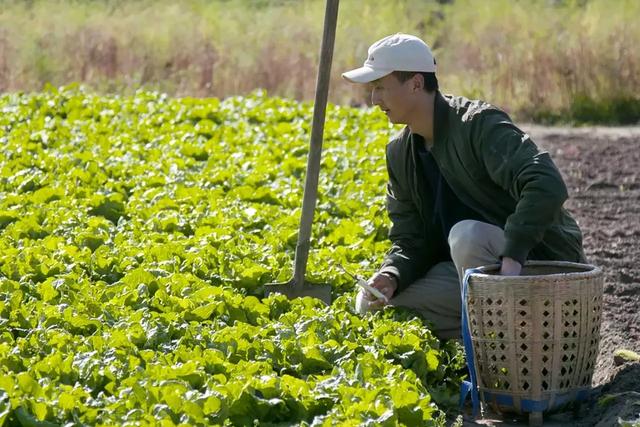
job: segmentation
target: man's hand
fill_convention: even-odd
[[[390,300],[393,296],[394,293],[397,288],[397,279],[392,274],[386,273],[376,273],[368,282],[369,285],[377,289]],[[377,299],[376,297],[369,292],[365,291],[363,296],[370,302],[369,306],[373,308],[378,308],[386,304],[385,301]]]
[[[500,274],[506,276],[517,276],[521,274],[522,265],[518,262],[511,258],[507,257],[503,257],[502,262]]]

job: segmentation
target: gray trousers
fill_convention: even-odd
[[[459,338],[461,333],[461,279],[466,269],[499,262],[499,257],[505,243],[504,233],[501,228],[487,223],[471,220],[464,220],[454,225],[451,230],[448,239],[453,262],[442,262],[434,266],[421,278],[417,280],[389,301],[391,305],[408,308],[416,311],[433,323],[433,332],[441,339]]]

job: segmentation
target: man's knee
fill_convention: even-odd
[[[504,238],[502,229],[494,225],[479,221],[473,220],[464,220],[455,224],[451,229],[448,237],[448,241],[451,252],[451,256],[458,267],[465,266],[470,262],[483,261],[493,261],[488,258],[499,257],[500,247]]]
[[[485,236],[484,229],[484,223],[474,220],[464,220],[455,224],[451,229],[448,237],[448,241],[452,256],[457,253],[462,256],[469,251],[473,251],[474,246],[481,243]]]
[[[477,238],[481,232],[479,227],[484,223],[474,220],[463,220],[456,223],[451,229],[448,238],[449,244],[457,242],[462,238],[466,239],[473,238]]]

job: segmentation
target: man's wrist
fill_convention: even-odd
[[[386,276],[391,279],[395,280],[397,283],[398,279],[395,274],[391,273],[390,273],[387,271],[383,271],[383,272],[379,274],[383,274],[381,275]]]
[[[388,277],[397,290],[401,288],[400,278],[400,274],[397,268],[393,266],[387,265],[383,265],[377,272],[378,275],[385,275],[383,276]]]
[[[380,274],[385,276],[391,279],[397,287],[398,281],[397,276],[394,274],[386,271],[381,273]]]

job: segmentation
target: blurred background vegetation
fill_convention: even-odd
[[[323,0],[101,0],[0,0],[0,91],[38,91],[48,82],[56,86],[78,81],[100,91],[130,93],[142,87],[181,96],[226,96],[248,93],[260,87],[270,94],[307,100],[313,99],[324,11]],[[404,32],[418,35],[433,47],[438,63],[438,74],[443,92],[481,98],[502,107],[518,119],[545,122],[630,124],[640,122],[640,0],[341,0],[330,99],[336,103],[363,105],[369,101],[364,88],[341,81],[340,72],[362,65],[369,45],[389,33]]]

